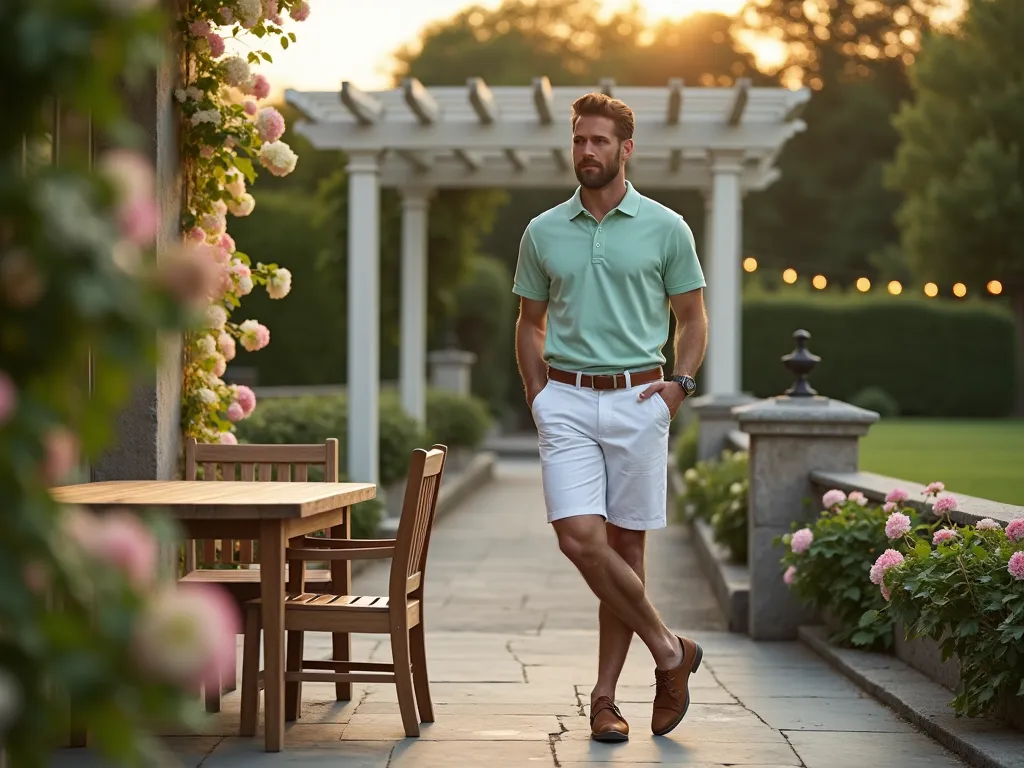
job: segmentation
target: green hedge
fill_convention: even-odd
[[[445,444],[449,449],[462,448],[475,448],[483,442],[492,423],[492,418],[486,401],[476,396],[465,397],[451,393],[438,390],[429,390],[427,396],[426,409],[427,435],[430,444]]]
[[[794,348],[792,333],[799,328],[812,333],[808,348],[822,359],[810,376],[810,384],[822,395],[850,402],[870,388],[877,399],[879,391],[892,397],[901,416],[960,417],[1003,417],[1012,411],[1016,386],[1016,350],[1013,321],[1009,313],[996,302],[980,301],[958,303],[910,297],[841,295],[787,296],[781,295],[744,296],[742,356],[743,388],[757,397],[780,395],[793,381],[779,358]]]

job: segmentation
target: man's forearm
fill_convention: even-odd
[[[546,332],[529,323],[519,321],[516,327],[515,347],[518,367],[524,386],[527,398],[540,391],[547,381],[547,368],[543,358],[543,351]]]
[[[707,318],[703,312],[696,316],[687,318],[684,322],[678,322],[675,341],[674,376],[688,375],[692,377],[696,375],[703,361],[706,352],[707,342]]]

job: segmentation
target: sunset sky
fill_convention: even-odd
[[[471,5],[498,7],[501,0],[479,0],[475,3],[464,0],[309,0],[313,12],[305,23],[295,23],[286,17],[285,29],[296,33],[299,42],[285,51],[274,45],[268,49],[275,63],[261,65],[259,70],[270,79],[275,95],[288,87],[304,90],[334,90],[339,88],[342,80],[350,80],[362,89],[371,90],[388,86],[389,56],[401,45],[415,40],[420,30],[430,22],[448,17]],[[733,14],[742,6],[743,0],[641,0],[650,19],[681,18],[698,11],[713,10]],[[604,0],[609,11],[628,4],[627,0]]]

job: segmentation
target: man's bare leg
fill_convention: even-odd
[[[602,601],[599,608],[599,645],[598,678],[591,697],[592,702],[600,696],[606,696],[614,701],[617,683],[626,659],[634,632]],[[629,530],[606,523],[606,533],[609,545],[618,553],[643,583],[645,583],[645,531]]]
[[[683,650],[679,640],[664,624],[646,596],[644,584],[622,557],[609,545],[603,517],[596,515],[581,515],[557,520],[552,523],[558,538],[560,549],[577,568],[597,598],[603,603],[629,628],[637,634],[649,649],[659,669],[668,670],[677,668],[683,660]]]

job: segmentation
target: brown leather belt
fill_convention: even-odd
[[[599,390],[625,389],[627,385],[626,375],[622,373],[616,374],[584,374],[580,376],[579,386]],[[631,372],[629,379],[631,385],[645,385],[657,381],[663,380],[663,372],[661,367],[644,371]],[[554,368],[548,368],[548,376],[550,380],[573,385],[577,385],[577,374]]]

